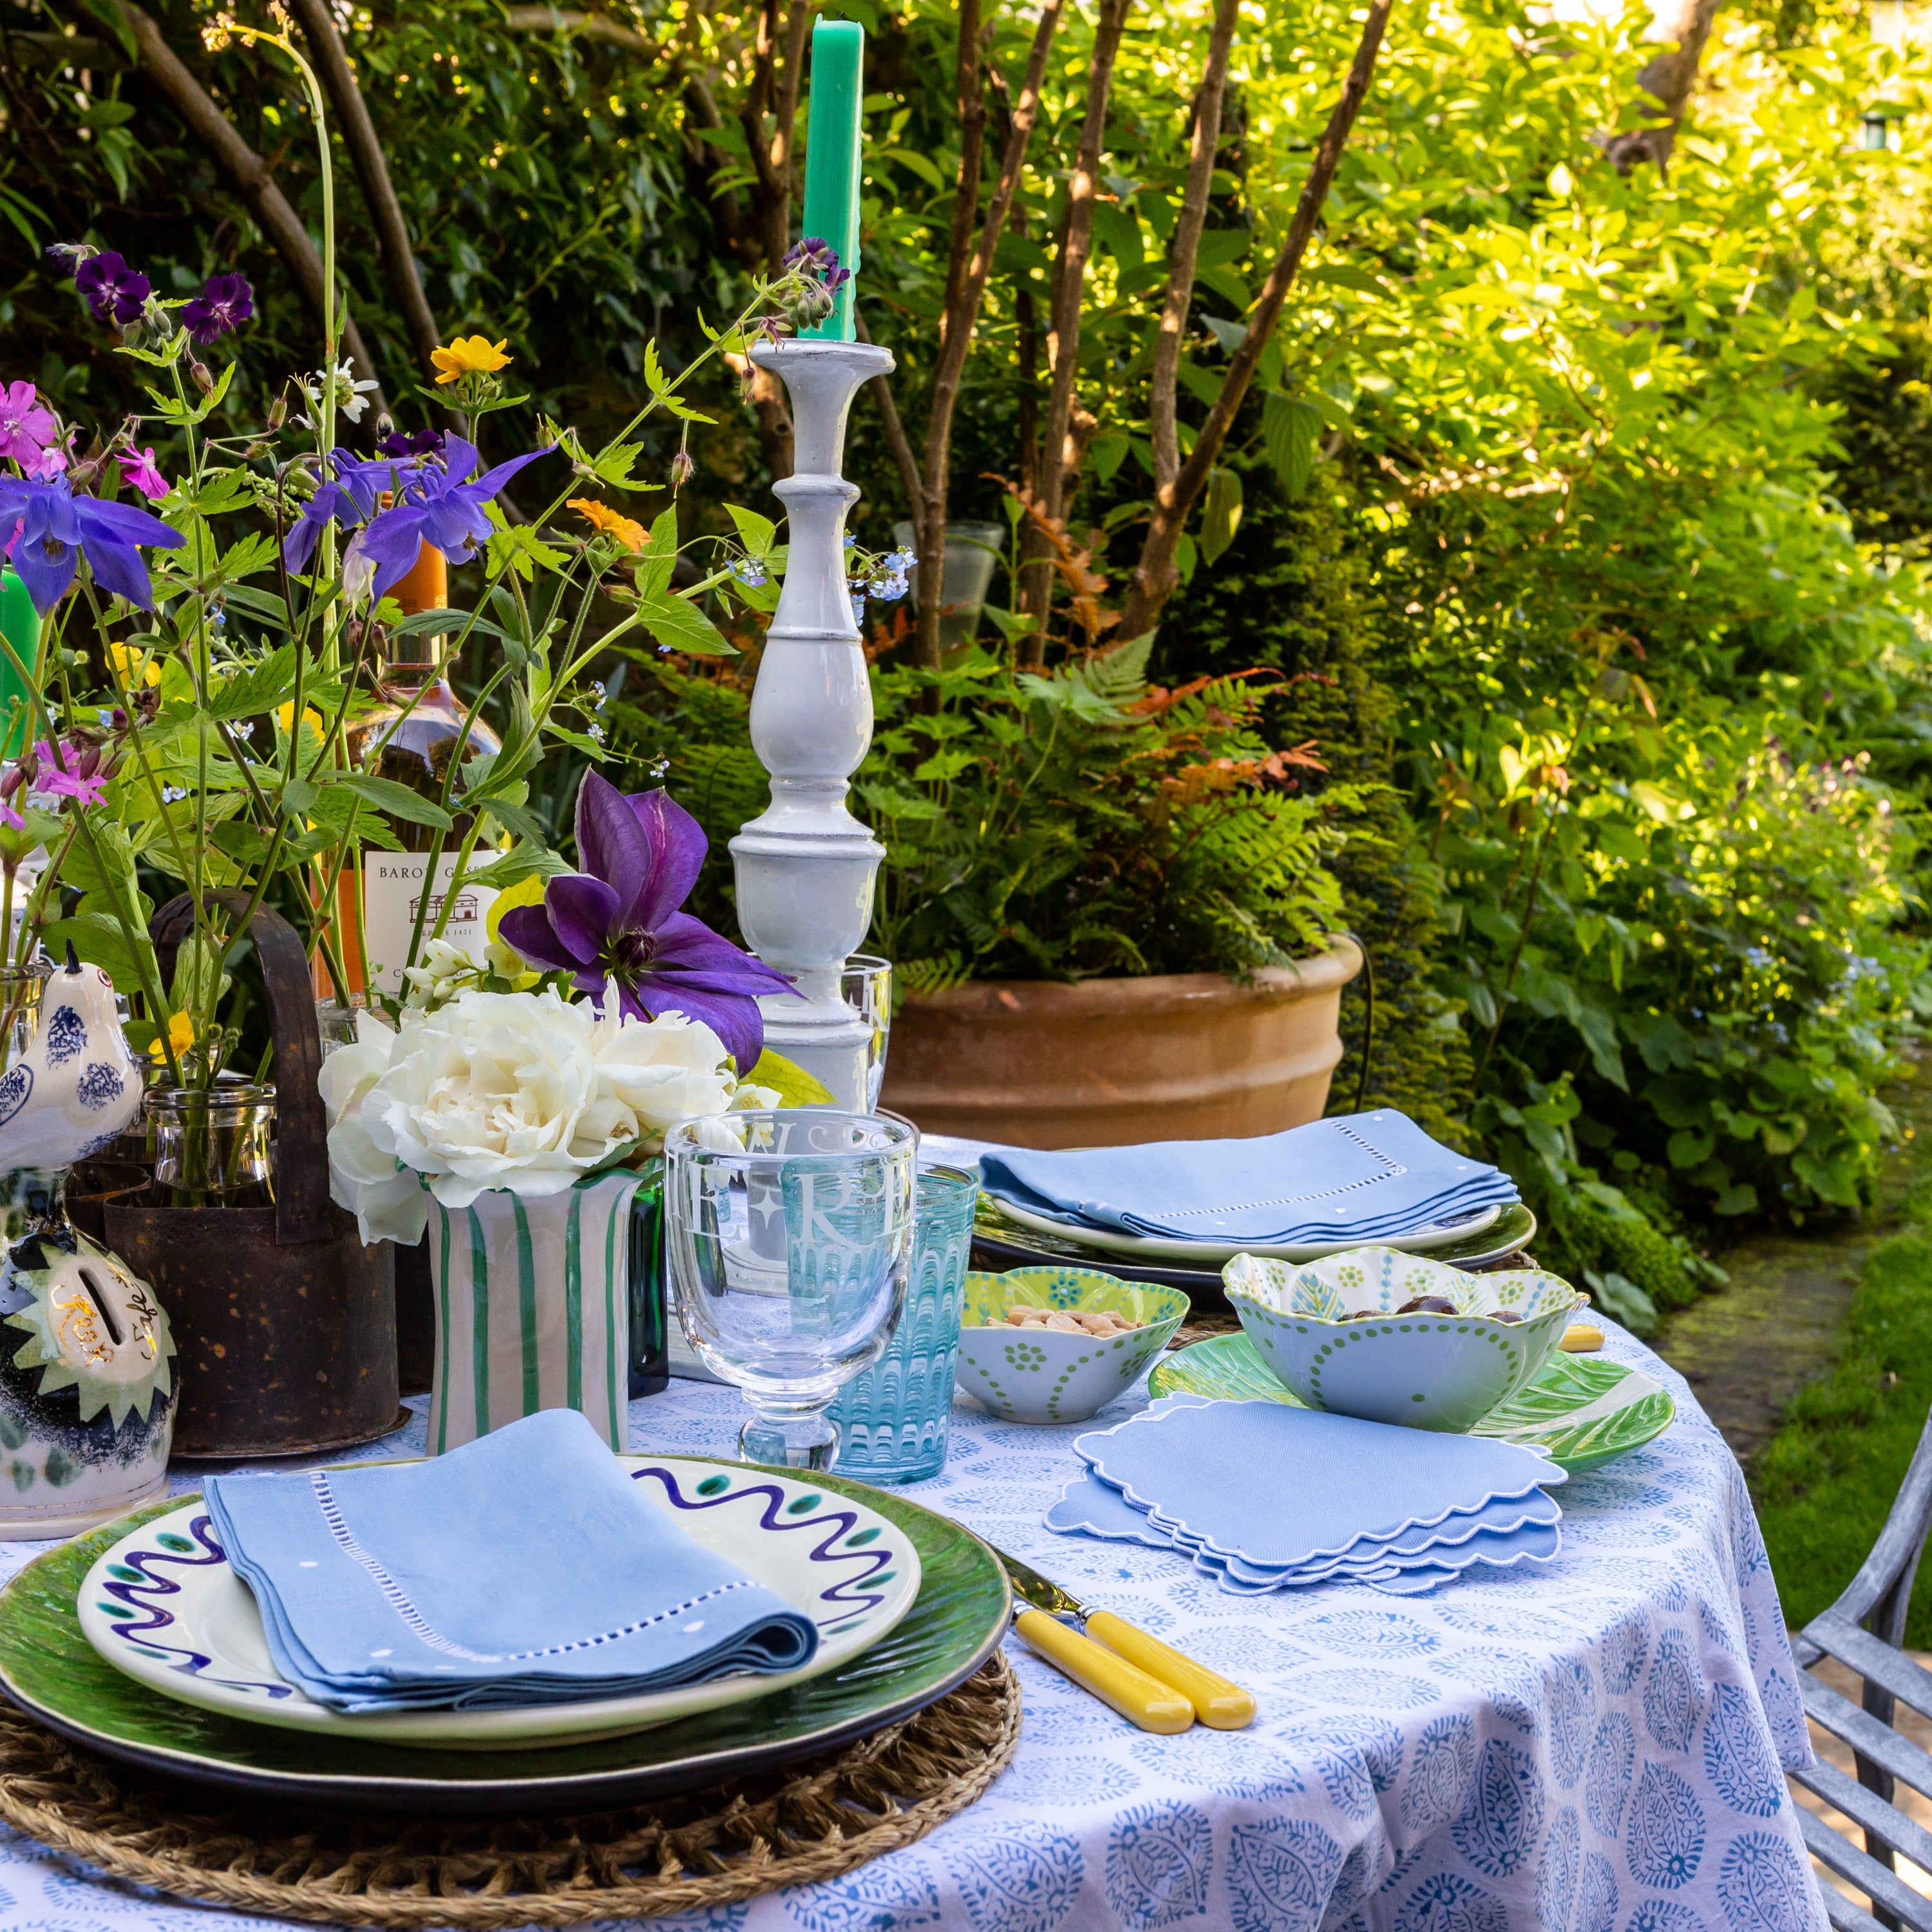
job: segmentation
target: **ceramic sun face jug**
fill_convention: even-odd
[[[167,1318],[147,1286],[68,1221],[62,1194],[71,1162],[107,1144],[134,1119],[141,1103],[141,1076],[124,1040],[111,982],[103,972],[70,959],[66,968],[0,970],[0,1042],[8,1063],[0,1077],[0,1540],[64,1537],[107,1520],[164,1492],[175,1399]]]

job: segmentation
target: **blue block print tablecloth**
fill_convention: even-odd
[[[1118,1927],[1144,1932],[1822,1932],[1826,1922],[1781,1772],[1810,1758],[1793,1670],[1767,1560],[1738,1466],[1680,1380],[1634,1341],[1613,1332],[1608,1352],[1664,1378],[1679,1402],[1680,1420],[1659,1441],[1563,1488],[1564,1555],[1537,1576],[1463,1583],[1400,1602],[1360,1587],[1325,1587],[1256,1600],[1226,1595],[1174,1556],[1053,1536],[1039,1520],[1070,1474],[1073,1426],[1035,1430],[961,1417],[947,1469],[908,1492],[1256,1689],[1261,1710],[1249,1730],[1158,1737],[1138,1732],[1009,1640],[1026,1691],[1024,1732],[1015,1762],[981,1801],[919,1843],[833,1882],[652,1924],[704,1932],[1082,1932]],[[20,1837],[0,1833],[0,1932],[226,1932],[267,1922],[188,1907],[105,1880]],[[669,1394],[632,1405],[635,1447],[728,1454],[740,1414],[732,1391],[674,1382]],[[421,1423],[365,1454],[420,1446]],[[0,1564],[17,1567],[38,1546],[0,1545]],[[1141,1396],[1102,1413],[1124,1420]]]

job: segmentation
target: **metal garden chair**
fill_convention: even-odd
[[[1930,1417],[1880,1538],[1851,1585],[1831,1607],[1807,1625],[1793,1642],[1804,1709],[1814,1722],[1849,1746],[1854,1754],[1856,1780],[1822,1759],[1813,1770],[1792,1774],[1792,1779],[1862,1827],[1864,1848],[1803,1808],[1798,1810],[1805,1842],[1816,1859],[1870,1900],[1869,1912],[1829,1886],[1821,1888],[1831,1924],[1841,1932],[1874,1932],[1878,1927],[1932,1932],[1932,1900],[1908,1886],[1895,1870],[1899,1854],[1932,1871],[1932,1833],[1907,1816],[1892,1802],[1899,1783],[1932,1798],[1932,1756],[1894,1728],[1898,1702],[1932,1719],[1932,1675],[1902,1650],[1912,1583],[1932,1521],[1932,1420]],[[1863,1680],[1862,1700],[1856,1705],[1813,1675],[1813,1667],[1830,1657]]]

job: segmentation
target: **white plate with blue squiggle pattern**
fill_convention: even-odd
[[[310,1700],[275,1671],[254,1598],[226,1561],[199,1498],[150,1521],[112,1545],[89,1569],[77,1597],[79,1622],[98,1653],[130,1677],[166,1696],[244,1720],[320,1734],[434,1748],[490,1750],[596,1742],[760,1697],[841,1666],[889,1634],[911,1608],[920,1587],[920,1560],[910,1539],[886,1518],[847,1497],[772,1472],[667,1456],[626,1456],[641,1497],[672,1516],[695,1541],[724,1556],[817,1622],[820,1642],[808,1666],[780,1674],[740,1673],[658,1693],[572,1704],[347,1716]]]

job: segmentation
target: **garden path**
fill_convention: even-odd
[[[1692,1384],[1702,1406],[1746,1468],[1774,1433],[1781,1414],[1801,1387],[1823,1373],[1832,1359],[1834,1336],[1870,1249],[1898,1228],[1914,1186],[1932,1180],[1932,1054],[1919,1060],[1906,1079],[1884,1096],[1900,1121],[1901,1140],[1886,1165],[1874,1208],[1858,1219],[1805,1231],[1755,1233],[1712,1257],[1731,1275],[1730,1286],[1672,1316],[1652,1346]]]

